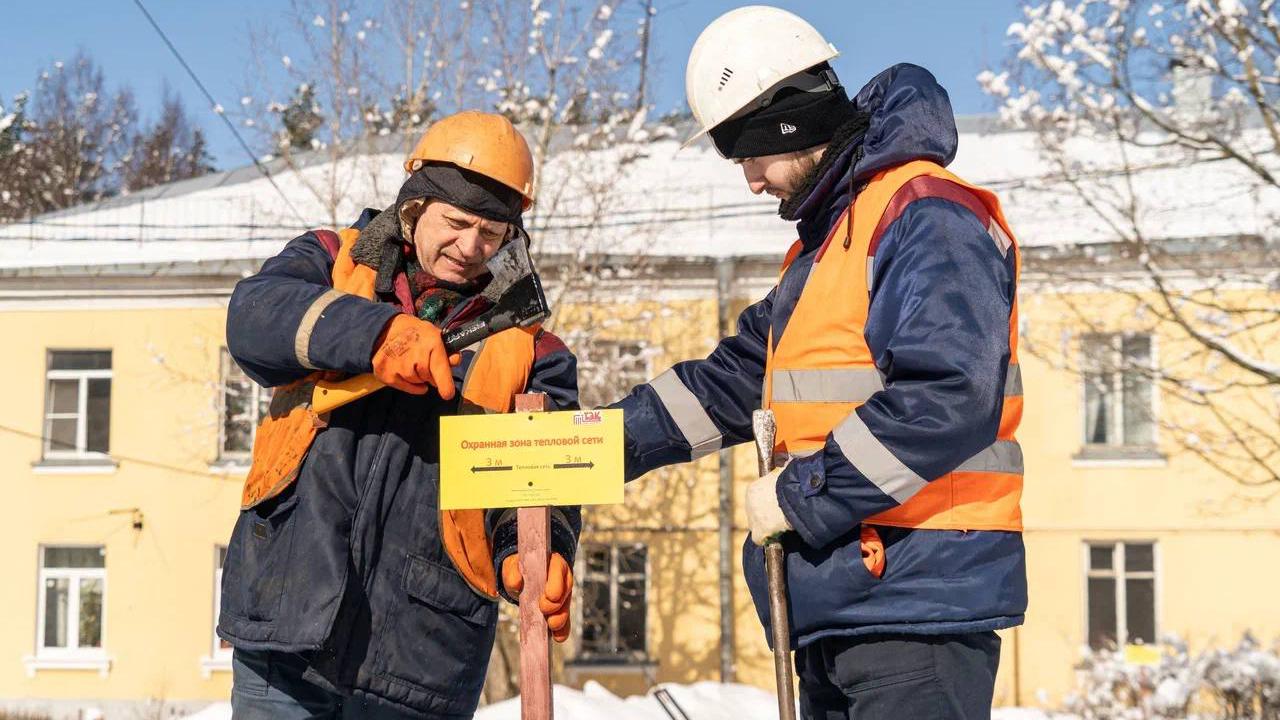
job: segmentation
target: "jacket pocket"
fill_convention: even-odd
[[[461,618],[472,624],[485,626],[496,617],[496,606],[493,601],[483,599],[470,589],[456,572],[411,553],[407,558],[403,588],[411,599]]]
[[[275,620],[289,576],[295,523],[293,519],[300,497],[294,485],[282,494],[240,513],[230,541],[225,565],[223,586],[224,612],[255,621]]]
[[[376,666],[378,674],[449,697],[476,700],[482,687],[497,624],[497,603],[480,598],[456,572],[415,554],[407,554],[402,582],[403,596],[398,600],[381,638]]]

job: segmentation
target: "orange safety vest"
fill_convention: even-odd
[[[315,383],[326,374],[315,372],[299,381],[274,389],[268,413],[260,422],[255,437],[251,466],[241,497],[244,511],[280,494],[296,480],[300,467],[318,431],[327,425],[327,415],[318,415],[309,407]],[[535,337],[540,325],[524,328],[512,328],[489,337],[477,347],[461,387],[461,412],[499,413],[512,411],[515,394],[525,392],[535,357]],[[484,510],[441,510],[440,529],[443,546],[462,576],[475,591],[494,600],[498,597],[491,542],[484,528]],[[355,262],[350,254],[360,234],[357,229],[349,228],[338,231],[341,244],[331,273],[334,289],[373,300],[377,270]]]
[[[941,196],[964,204],[983,222],[1002,252],[1014,252],[1015,282],[1020,268],[1020,254],[994,193],[964,182],[934,162],[915,161],[878,173],[859,194],[817,254],[811,273],[775,349],[771,332],[767,350],[762,406],[774,412],[778,429],[774,450],[781,460],[821,450],[829,434],[874,393],[884,388],[863,332],[868,318],[875,249],[881,234],[913,199]],[[865,524],[936,529],[1021,531],[1022,454],[1014,435],[1022,414],[1021,380],[1017,360],[1017,305],[1015,297],[1009,325],[1010,360],[1003,407],[996,442],[946,475],[931,480],[898,506],[865,519]],[[857,442],[840,444],[854,466],[876,464],[877,449],[861,453]],[[797,240],[784,260],[783,273],[800,252],[801,243]],[[869,433],[866,440],[886,451]]]

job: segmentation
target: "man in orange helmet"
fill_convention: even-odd
[[[409,173],[394,204],[381,212],[367,208],[349,229],[313,230],[294,239],[257,274],[238,283],[230,302],[226,336],[231,355],[253,380],[278,389],[257,436],[242,509],[227,550],[218,633],[234,646],[232,706],[235,718],[469,718],[478,702],[497,625],[497,597],[518,594],[522,583],[515,556],[515,514],[438,509],[439,417],[462,412],[509,412],[515,393],[543,392],[557,409],[577,408],[576,360],[559,339],[537,327],[507,330],[450,357],[440,334],[488,309],[486,262],[507,242],[526,242],[520,218],[534,200],[533,165],[526,141],[505,117],[466,111],[433,123],[404,165]],[[581,520],[576,508],[554,512],[548,588],[540,604],[557,641],[567,637],[572,562]],[[388,387],[317,418],[308,405],[315,381],[333,374],[372,374]]]

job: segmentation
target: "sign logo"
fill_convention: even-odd
[[[586,411],[575,413],[573,417],[573,423],[577,425],[598,424],[602,422],[602,418],[601,411],[597,410],[593,411]]]
[[[783,135],[791,134],[797,131],[796,126],[786,123],[780,123],[780,130]]]

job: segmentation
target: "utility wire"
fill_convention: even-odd
[[[133,463],[154,468],[201,477],[216,479],[225,477],[224,475],[166,464],[161,462],[111,453],[109,456],[111,460]],[[0,432],[5,432],[18,436],[38,440],[44,443],[47,438],[43,434],[35,433],[11,427],[0,425]]]
[[[204,85],[140,0],[133,0],[137,6],[157,33],[204,95],[216,114],[221,118],[250,159],[271,185],[280,195],[289,209],[303,226],[307,225],[306,221],[275,181],[268,169],[259,160],[226,115],[225,111]]]

